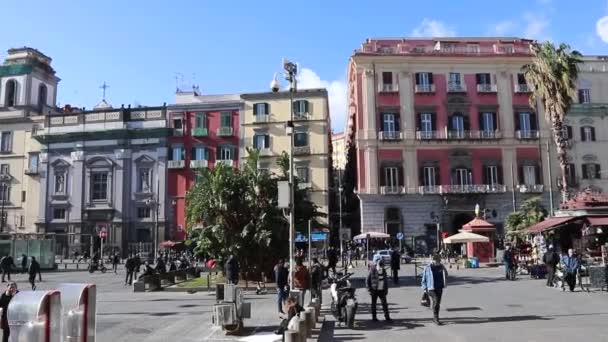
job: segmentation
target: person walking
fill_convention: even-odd
[[[238,282],[239,276],[239,267],[238,262],[236,258],[234,255],[230,255],[225,265],[225,270],[226,280],[227,280],[229,284],[234,284],[235,286]]]
[[[505,269],[505,276],[507,280],[514,280],[515,278],[514,274],[515,262],[515,257],[510,245],[507,245],[504,252],[503,257],[503,261]]]
[[[136,253],[133,258],[133,275],[134,279],[138,279],[138,274],[140,271],[141,266],[142,264],[140,256]]]
[[[29,277],[29,281],[31,285],[32,290],[36,290],[36,286],[35,282],[37,273],[41,278],[40,264],[39,266],[39,264],[34,256],[32,256],[31,259],[30,265],[28,271]]]
[[[113,270],[116,275],[117,273],[118,265],[120,262],[120,257],[118,252],[116,252],[113,257],[112,262]]]
[[[165,274],[166,272],[166,265],[162,256],[159,256],[157,259],[156,268],[155,266],[156,271],[160,274]]]
[[[328,271],[331,269],[334,275],[336,274],[336,268],[338,260],[338,258],[337,251],[332,247],[330,247],[327,253],[328,263]]]
[[[576,253],[574,249],[568,249],[568,254],[562,258],[562,262],[565,267],[565,281],[568,285],[571,292],[573,292],[575,288],[576,283],[577,273],[580,268],[580,262]]]
[[[23,274],[27,273],[27,267],[28,259],[26,254],[22,254],[21,266],[22,272]]]
[[[400,270],[400,266],[401,256],[398,250],[394,249],[391,254],[391,261],[390,259],[392,276],[394,284],[397,284],[399,280],[398,271]]]
[[[366,281],[366,285],[371,297],[371,305],[372,321],[377,322],[377,300],[380,299],[386,322],[392,322],[389,313],[387,299],[386,297],[388,293],[388,276],[384,266],[384,262],[381,258],[377,263],[371,265]]]
[[[9,282],[11,281],[11,277],[12,267],[14,266],[14,262],[12,256],[8,255],[7,255],[0,259],[0,266],[2,269],[2,282],[5,282],[5,277],[6,275]]]
[[[293,280],[293,285],[296,290],[300,290],[302,294],[301,295],[301,300],[300,304],[303,305],[305,300],[306,292],[310,287],[310,274],[306,266],[303,265],[303,258],[296,258],[296,266],[294,271]]]
[[[274,274],[276,282],[277,290],[277,294],[278,310],[279,314],[284,314],[283,307],[284,303],[288,296],[288,292],[287,288],[288,282],[288,271],[286,267],[283,259],[280,259],[274,268]]]
[[[8,319],[7,317],[8,311],[8,307],[11,300],[18,292],[17,285],[14,281],[8,284],[6,291],[0,296],[0,307],[2,310],[2,314],[0,323],[0,327],[3,333],[2,342],[9,342],[10,332],[10,327],[8,323]]]
[[[546,267],[547,275],[546,274],[547,279],[546,286],[548,287],[552,287],[554,286],[553,282],[554,280],[556,267],[559,263],[560,259],[558,254],[555,251],[553,245],[550,245],[547,252],[543,256],[543,261]]]
[[[174,259],[173,258],[169,258],[169,271],[172,272],[170,271],[175,271],[177,270],[177,266]]]
[[[311,272],[310,270],[311,276],[311,298],[318,298],[320,304],[322,300],[322,283],[324,271],[322,266],[317,258],[312,258]]]
[[[125,287],[128,283],[128,285],[132,285],[133,278],[134,274],[134,259],[132,255],[130,254],[126,260],[125,263],[125,269],[126,273],[125,280]]]
[[[447,279],[448,273],[441,261],[441,256],[437,254],[433,256],[433,262],[426,266],[423,271],[421,284],[423,289],[432,300],[433,318],[434,324],[441,325],[439,318],[440,306],[444,288],[447,287]]]

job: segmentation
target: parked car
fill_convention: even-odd
[[[407,264],[411,263],[413,259],[412,257],[406,254],[404,254],[401,256],[402,262],[403,262]]]
[[[374,263],[381,259],[383,260],[385,264],[386,264],[390,263],[391,259],[391,255],[392,251],[390,250],[378,250],[374,255],[372,259]]]

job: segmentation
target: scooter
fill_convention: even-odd
[[[353,328],[354,324],[357,307],[358,306],[355,294],[355,288],[352,287],[350,282],[348,279],[355,273],[348,273],[345,275],[332,280],[334,281],[330,286],[330,291],[332,299],[331,304],[331,311],[334,317],[340,322],[345,323],[348,328]]]
[[[95,262],[90,262],[88,268],[89,273],[93,273],[97,270],[101,271],[102,273],[106,273],[107,269],[105,265],[103,263]]]

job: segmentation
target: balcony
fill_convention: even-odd
[[[222,137],[229,137],[233,135],[233,128],[231,127],[221,127],[217,129],[217,136]]]
[[[298,185],[299,189],[304,190],[308,189],[312,189],[312,183],[310,182],[299,182]]]
[[[294,155],[303,155],[310,154],[310,146],[308,145],[306,146],[294,146],[292,151]]]
[[[207,168],[208,166],[208,161],[206,160],[190,160],[190,168],[193,169]]]
[[[507,191],[505,185],[497,184],[471,184],[467,185],[440,185],[440,192],[443,194],[475,194],[498,193],[503,193]]]
[[[495,131],[478,130],[470,131],[463,131],[454,130],[446,132],[448,139],[459,140],[490,140],[503,138],[501,132],[497,130]]]
[[[439,131],[416,131],[416,140],[436,140],[443,139],[443,132]]]
[[[297,112],[293,114],[293,119],[294,121],[298,121],[309,120],[310,118],[310,116],[308,112]]]
[[[528,140],[539,139],[540,133],[539,135],[539,131],[535,130],[520,130],[516,131],[516,138],[522,140]]]
[[[266,114],[259,114],[255,115],[255,123],[265,123],[269,121],[269,119],[270,115]]]
[[[434,93],[435,91],[435,85],[433,84],[421,84],[419,85],[415,85],[415,93]]]
[[[206,128],[194,128],[192,131],[192,136],[195,137],[207,137],[208,135],[208,129]]]
[[[515,84],[514,89],[515,93],[528,93],[532,92],[532,87],[527,84]]]
[[[447,91],[449,93],[465,93],[467,92],[466,85],[461,83],[452,82],[448,82]]]
[[[495,84],[477,84],[477,92],[480,93],[496,93],[497,91],[497,85]]]
[[[259,154],[262,156],[272,156],[273,154],[271,149],[269,148],[259,148]]]
[[[451,130],[452,131],[447,131],[447,135],[448,139],[455,139],[459,140],[466,139],[470,137],[470,131]]]
[[[428,185],[424,186],[419,186],[418,191],[418,193],[423,195],[426,194],[437,194],[441,193],[441,187],[436,185]]]
[[[518,191],[521,193],[542,193],[545,187],[541,184],[533,184],[531,185],[521,184],[517,186]]]
[[[34,168],[29,168],[24,171],[25,175],[38,175],[39,173],[39,169],[36,167],[32,167]]]
[[[380,193],[384,195],[396,195],[401,194],[405,192],[404,187],[400,186],[381,186],[380,189]]]
[[[399,89],[398,84],[378,84],[378,92],[398,92]]]
[[[215,162],[215,166],[224,165],[230,167],[232,167],[234,163],[234,161],[232,160],[216,160]]]
[[[398,131],[380,131],[379,134],[379,140],[388,141],[392,141],[403,140],[404,138],[404,132]]]
[[[173,136],[180,136],[180,137],[184,135],[184,130],[181,128],[174,128],[173,131]]]
[[[181,169],[185,167],[185,161],[183,160],[169,160],[168,163],[168,168],[171,169]]]

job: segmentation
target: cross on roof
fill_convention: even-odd
[[[107,85],[105,81],[104,82],[100,87],[103,91],[103,95],[102,99],[105,100],[106,94],[106,89],[110,87],[111,86]]]

